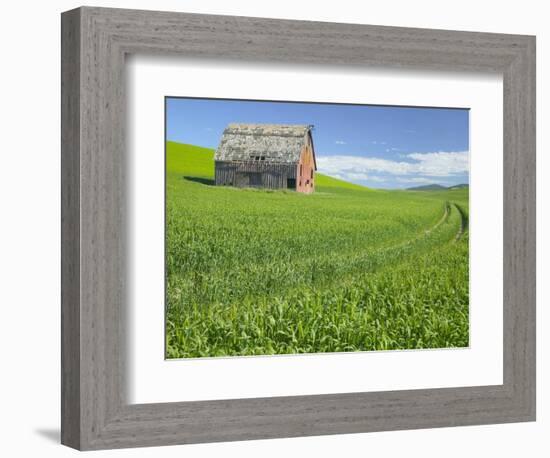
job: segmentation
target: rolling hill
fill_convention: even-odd
[[[427,185],[424,185],[407,188],[408,191],[434,191],[449,190],[468,189],[470,185],[466,184],[460,184],[447,187],[437,184],[431,184]]]
[[[191,145],[166,142],[166,358],[172,358],[452,347],[468,346],[468,191],[463,189],[429,193],[375,190],[321,175],[317,176],[316,192],[308,195],[286,190],[244,189],[214,186],[213,150]]]

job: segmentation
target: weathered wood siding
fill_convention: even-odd
[[[215,166],[215,184],[220,185],[240,187],[259,187],[273,189],[287,189],[288,179],[292,179],[296,180],[296,168],[295,164],[281,164],[262,161],[216,161]]]
[[[311,136],[309,131],[304,138],[299,158],[285,163],[262,159],[266,157],[260,154],[250,155],[251,160],[215,160],[215,184],[219,186],[252,187],[275,189],[286,189],[290,188],[303,193],[312,193],[315,188],[315,161]]]
[[[305,143],[300,156],[300,160],[297,165],[296,170],[297,179],[296,190],[303,193],[310,193],[314,191],[315,187],[315,163],[312,143],[310,135],[308,133],[306,143]]]

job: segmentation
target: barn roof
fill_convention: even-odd
[[[313,126],[307,125],[259,124],[228,124],[224,131],[218,148],[215,154],[215,161],[247,161],[259,157],[268,162],[289,163],[298,162],[306,138]]]

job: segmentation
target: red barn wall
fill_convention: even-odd
[[[296,173],[297,178],[296,183],[296,191],[304,193],[312,193],[315,189],[315,165],[312,145],[308,134],[308,139],[302,150]]]

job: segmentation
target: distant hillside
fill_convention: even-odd
[[[450,187],[447,189],[462,189],[469,188],[469,184],[459,184]]]
[[[437,184],[428,184],[430,185],[425,185],[408,188],[407,189],[407,190],[412,191],[431,191],[452,190],[468,188],[470,186],[467,184],[460,184],[447,187]]]
[[[439,190],[443,190],[447,189],[446,187],[436,184],[431,184],[427,185],[423,185],[409,188],[407,188],[407,190],[416,191],[424,191]]]

